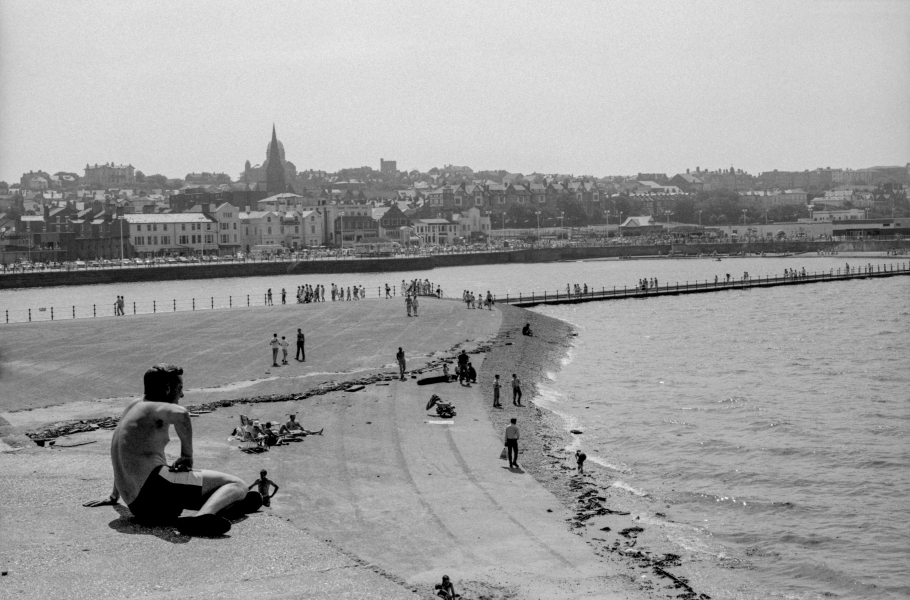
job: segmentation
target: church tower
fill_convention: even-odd
[[[273,132],[268,154],[268,162],[266,175],[267,193],[271,195],[285,192],[287,187],[285,179],[285,172],[279,152],[279,145],[276,133],[275,125],[273,123]]]

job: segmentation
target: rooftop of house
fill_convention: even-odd
[[[124,219],[129,223],[134,224],[151,224],[174,223],[201,223],[214,221],[210,217],[202,213],[185,212],[187,213],[167,213],[145,214],[128,214],[124,215]]]

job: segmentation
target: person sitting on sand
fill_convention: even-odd
[[[248,489],[251,490],[253,487],[258,486],[258,492],[261,496],[263,506],[270,507],[270,499],[276,494],[279,489],[279,486],[269,479],[267,477],[267,471],[264,469],[260,471],[260,477],[254,483],[250,485]],[[274,487],[274,490],[269,495],[269,488]]]
[[[437,591],[437,596],[445,599],[446,600],[453,600],[458,596],[455,592],[454,587],[448,575],[443,575],[441,584],[438,584],[434,587]]]
[[[473,366],[471,362],[467,362],[467,378],[469,383],[477,383],[477,373]]]
[[[86,507],[116,505],[121,496],[135,517],[149,523],[175,524],[180,533],[186,535],[220,536],[231,528],[229,518],[256,511],[262,505],[259,494],[248,494],[246,483],[237,477],[214,470],[193,470],[192,424],[189,411],[177,403],[183,396],[183,370],[178,366],[161,364],[151,368],[144,375],[144,397],[130,403],[124,411],[112,436],[111,457],[114,475],[113,490],[108,498],[84,503]],[[169,429],[172,424],[181,442],[181,456],[169,467],[166,462],[165,447],[169,441]],[[184,509],[197,511],[195,516],[178,518]]]
[[[323,435],[323,429],[316,431],[310,431],[305,429],[296,419],[296,415],[291,414],[288,421],[280,427],[279,434],[282,435]]]
[[[533,336],[533,332],[532,331],[529,323],[526,323],[522,330],[522,334],[526,336]]]

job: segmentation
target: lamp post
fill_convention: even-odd
[[[745,228],[746,222],[746,217],[747,209],[742,209],[743,219],[743,224]]]
[[[560,221],[562,233],[565,234],[564,227],[564,211],[560,211]]]
[[[619,213],[619,225],[618,223],[619,231],[619,236],[623,238],[622,231],[622,217],[623,213],[621,210]]]
[[[700,211],[697,211],[698,215],[698,219],[699,227],[701,227],[702,226],[701,215],[703,211],[702,210],[698,210]]]
[[[539,211],[535,211],[535,213],[537,217],[537,243],[539,246],[540,242],[540,216],[541,212]]]
[[[120,222],[120,238],[121,260],[121,266],[122,268],[124,257],[124,252],[123,229],[123,222],[124,218],[121,214],[119,218]]]

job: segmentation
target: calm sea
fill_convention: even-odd
[[[697,589],[721,598],[886,598],[910,595],[910,277],[898,277],[753,290],[539,308],[538,312],[574,323],[580,332],[562,369],[551,374],[538,400],[565,418],[567,427],[585,430],[576,438],[617,494],[667,513],[672,523],[648,522],[663,529],[664,542],[690,557]],[[781,274],[785,268],[820,271],[898,259],[809,257],[771,258],[605,261],[451,268],[409,273],[245,278],[0,291],[0,311],[20,312],[55,306],[65,314],[69,307],[110,306],[117,294],[144,307],[154,299],[169,308],[176,298],[182,311],[196,297],[200,306],[226,306],[228,294],[260,302],[265,289],[293,291],[300,284],[366,285],[371,298],[384,283],[399,286],[402,278],[428,278],[453,297],[464,289],[501,294],[563,290],[569,282],[597,287],[634,286],[639,278],[658,277],[659,284],[740,276],[747,270],[752,277]]]

